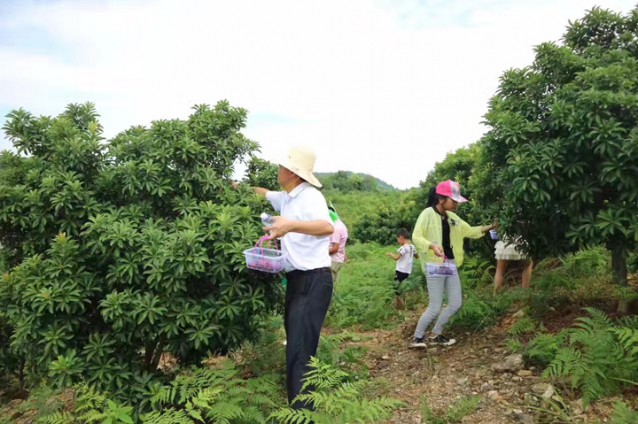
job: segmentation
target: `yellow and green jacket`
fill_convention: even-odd
[[[443,263],[443,258],[435,256],[433,251],[428,248],[433,243],[442,246],[442,216],[435,211],[433,207],[427,207],[420,215],[416,223],[412,238],[412,242],[416,247],[423,267],[427,263]],[[471,226],[460,218],[455,213],[448,211],[447,214],[450,227],[450,242],[457,267],[462,265],[464,259],[463,238],[469,238],[476,239],[480,238],[485,234],[481,230],[481,226]]]

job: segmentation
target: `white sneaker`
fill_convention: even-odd
[[[449,339],[442,335],[439,335],[433,338],[429,338],[429,343],[433,345],[450,346],[456,343],[456,339]]]
[[[412,348],[419,348],[424,349],[422,348],[427,348],[427,344],[424,342],[424,338],[414,338],[412,342],[410,343],[409,347]]]

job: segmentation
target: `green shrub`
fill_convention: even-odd
[[[251,186],[256,187],[261,187],[271,189],[275,189],[279,187],[278,176],[278,165],[253,156],[248,163],[247,166],[245,177],[246,182]]]
[[[71,105],[57,118],[37,118],[22,110],[11,112],[4,129],[16,148],[28,157],[5,152],[0,157],[0,242],[11,267],[0,286],[0,319],[10,326],[10,353],[19,357],[31,382],[47,376],[56,384],[64,387],[80,380],[128,399],[137,377],[155,372],[161,353],[170,352],[183,364],[197,363],[212,351],[225,352],[254,335],[260,321],[281,299],[281,287],[272,276],[246,270],[242,251],[257,241],[261,231],[258,214],[262,202],[247,189],[233,190],[230,186],[234,163],[258,148],[241,134],[247,112],[220,101],[214,108],[198,105],[187,120],[155,121],[150,128],[134,127],[118,135],[108,144],[103,143],[102,130],[92,105]]]
[[[397,204],[391,202],[378,206],[374,214],[367,215],[353,225],[353,236],[360,242],[374,242],[383,245],[391,245],[395,243],[397,231],[402,228],[412,231],[417,218],[410,216],[410,208],[412,202]]]
[[[364,243],[372,241],[386,245],[393,244],[396,240],[396,231],[403,225],[409,225],[405,228],[410,228],[416,221],[400,224],[395,215],[391,224],[384,224],[379,227],[384,229],[378,231],[372,227],[375,223],[380,208],[394,210],[406,198],[406,192],[400,191],[365,192],[361,191],[344,192],[327,188],[323,191],[326,199],[334,205],[340,217],[349,230],[349,243],[359,242]]]
[[[638,242],[636,204],[638,196],[638,174],[632,166],[626,166],[638,156],[638,145],[635,141],[638,116],[635,112],[638,75],[635,46],[632,42],[636,33],[635,19],[636,7],[624,14],[594,6],[580,19],[570,22],[560,42],[545,42],[534,47],[534,61],[525,67],[504,71],[495,95],[491,99],[485,122],[489,128],[480,141],[483,153],[477,162],[475,179],[479,206],[497,212],[504,233],[521,235],[532,258],[540,258],[561,255],[581,247],[599,244],[608,248],[613,258],[613,280],[620,285],[627,285],[625,255],[636,248]]]

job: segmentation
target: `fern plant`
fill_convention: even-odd
[[[60,410],[44,415],[41,410],[41,418],[37,419],[37,424],[90,424],[94,423],[107,424],[134,424],[134,408],[129,405],[123,405],[113,400],[109,399],[107,394],[98,391],[86,385],[80,385],[75,387],[75,399],[73,411]]]
[[[564,336],[555,338],[553,347],[558,347],[553,358],[544,372],[544,376],[555,380],[559,383],[565,384],[582,392],[583,400],[586,404],[598,398],[620,392],[626,385],[635,385],[638,378],[638,338],[635,330],[624,327],[616,328],[614,324],[605,313],[594,308],[584,308],[591,316],[578,318],[576,326],[562,332]]]
[[[395,399],[383,397],[375,399],[368,399],[362,395],[367,383],[363,381],[348,381],[348,374],[320,361],[316,358],[312,358],[309,364],[311,369],[306,375],[304,383],[304,389],[312,387],[313,391],[307,394],[300,394],[295,400],[307,404],[314,405],[314,410],[302,409],[282,408],[270,415],[270,418],[285,424],[308,424],[313,422],[317,424],[347,423],[374,423],[387,419],[393,411],[403,404]]]
[[[508,331],[508,334],[512,336],[518,336],[523,334],[527,334],[533,332],[536,328],[536,322],[529,317],[525,316],[517,320],[511,327]]]
[[[546,367],[555,357],[566,336],[564,332],[562,332],[555,335],[553,334],[540,334],[530,341],[524,353],[524,356],[527,362],[544,367]]]
[[[144,415],[143,422],[147,424],[191,424],[195,423],[192,416],[189,415],[187,411],[183,410],[176,410],[172,409],[161,410],[163,411],[157,411]]]
[[[36,424],[67,424],[75,422],[73,416],[70,412],[66,411],[58,411],[54,413],[49,414],[36,420]]]
[[[633,357],[638,356],[638,329],[629,328],[623,327],[625,328],[616,329],[615,333],[626,352]]]
[[[118,402],[111,400],[107,400],[106,407],[102,411],[94,410],[89,412],[82,417],[86,423],[117,424],[133,424],[133,407],[119,404]]]
[[[156,411],[142,416],[142,422],[160,423],[185,422],[190,419],[194,422],[229,423],[265,423],[269,412],[275,408],[275,399],[281,396],[278,388],[270,377],[264,376],[245,380],[238,377],[238,371],[230,361],[225,361],[220,369],[200,368],[178,376],[171,384],[160,387],[151,398],[151,404]]]
[[[98,391],[86,385],[76,387],[75,407],[73,411],[63,411],[57,410],[44,416],[38,423],[49,424],[89,424],[93,423],[116,424],[131,424],[138,422],[157,424],[201,423],[234,424],[266,423],[267,417],[275,408],[276,403],[283,402],[283,397],[278,387],[268,378],[262,377],[245,380],[238,377],[238,371],[230,361],[224,361],[219,369],[200,368],[179,375],[170,385],[154,385],[150,387],[149,403],[153,410],[142,415],[130,405],[121,404],[111,399],[109,394]]]
[[[316,356],[322,363],[329,364],[335,367],[339,367],[348,374],[350,379],[359,378],[364,379],[368,377],[369,373],[368,367],[363,360],[363,358],[367,350],[365,347],[356,345],[352,346],[345,346],[349,342],[357,343],[367,339],[353,332],[343,332],[338,334],[322,336],[318,351]]]
[[[61,390],[57,390],[45,385],[39,387],[31,392],[28,400],[19,406],[18,410],[23,413],[25,412],[34,410],[38,412],[37,418],[44,417],[55,413],[62,412],[64,405],[59,396],[64,392]]]
[[[638,422],[638,411],[634,410],[622,401],[617,401],[614,406],[614,412],[611,420],[611,424],[633,424]]]
[[[520,339],[515,337],[508,337],[506,340],[506,346],[508,350],[509,351],[513,353],[518,353],[522,351],[524,347],[524,346]]]
[[[107,395],[89,386],[86,385],[77,387],[76,397],[77,396],[75,413],[79,416],[80,419],[88,420],[87,417],[95,411],[100,411],[106,406],[108,398]]]

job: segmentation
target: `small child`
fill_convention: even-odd
[[[400,246],[396,253],[388,252],[387,255],[396,261],[396,268],[394,281],[396,282],[394,289],[396,297],[395,302],[396,309],[405,309],[405,305],[401,295],[400,285],[410,274],[412,270],[413,259],[418,257],[415,246],[411,243],[410,236],[411,238],[410,232],[405,229],[400,229],[397,234],[397,241]]]

